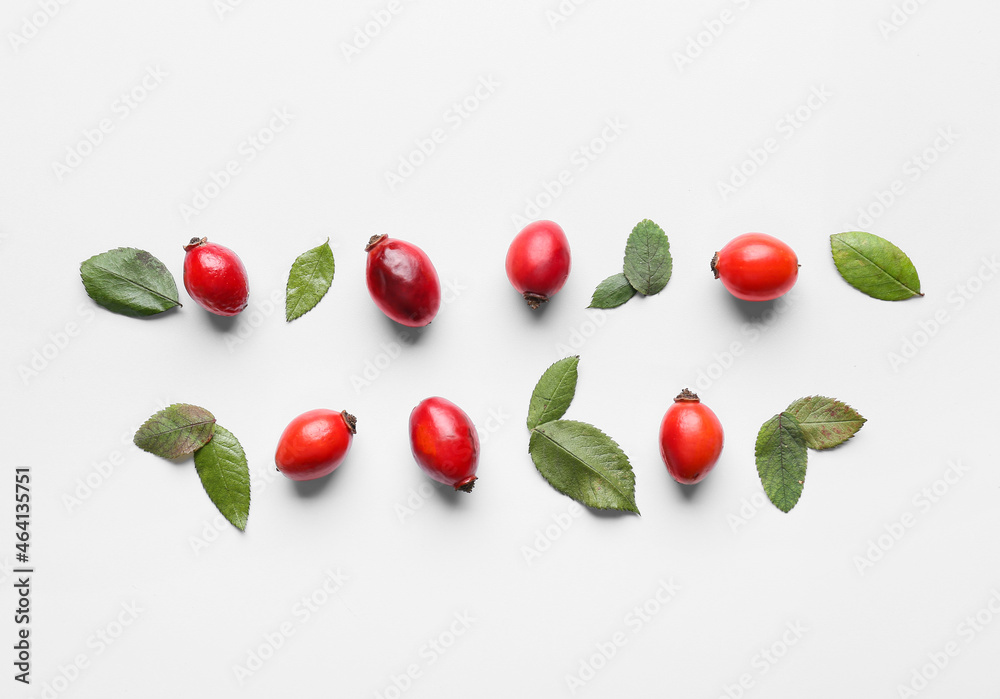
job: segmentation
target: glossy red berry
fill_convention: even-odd
[[[249,285],[247,272],[240,258],[230,249],[218,244],[208,242],[207,238],[193,238],[185,247],[186,254],[183,267],[183,281],[188,294],[203,308],[214,314],[222,316],[236,316],[247,306],[249,294]]]
[[[409,327],[420,327],[428,325],[435,317],[440,307],[441,291],[438,275],[428,256],[416,245],[384,235],[372,237],[365,249],[368,254],[366,266],[366,282],[371,297],[379,309],[394,321]]]
[[[797,280],[799,265],[795,252],[786,244],[773,236],[760,233],[748,233],[736,237],[714,255],[711,265],[712,271],[730,293],[738,298],[749,301],[766,301],[776,299],[790,290]]]
[[[516,235],[509,248],[506,259],[506,274],[513,287],[523,296],[530,307],[536,309],[543,303],[547,301],[563,287],[570,272],[571,260],[569,242],[562,228],[554,222],[542,220],[531,223]]]
[[[292,480],[302,481],[320,478],[329,474],[343,462],[351,446],[356,429],[356,418],[345,411],[340,412],[324,409],[315,409],[302,414],[292,420],[285,429],[279,439],[275,455],[275,463],[278,470]]]
[[[476,477],[480,448],[478,433],[469,416],[454,403],[439,397],[432,397],[423,401],[412,410],[409,421],[410,442],[413,455],[419,466],[434,480],[466,492],[472,491]]]
[[[683,484],[695,484],[702,480],[713,469],[721,454],[724,442],[723,427],[713,411],[701,403],[697,395],[685,389],[666,412],[661,423],[659,436],[660,452],[669,473],[677,481]]]

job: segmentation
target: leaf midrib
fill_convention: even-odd
[[[542,418],[546,415],[548,407],[553,403],[556,395],[563,386],[568,376],[575,371],[575,363],[570,369],[563,373],[554,389],[546,402],[543,395],[543,408],[539,411],[538,422],[530,429],[534,430],[538,427],[558,419],[557,417],[542,421]],[[566,414],[564,409],[562,414]],[[569,401],[572,402],[572,396]]]
[[[125,282],[127,282],[137,287],[145,290],[152,294],[176,305],[180,305],[179,300],[167,296],[158,291],[150,288],[133,279],[131,279],[100,265],[96,263],[91,263],[94,268],[110,275]]]
[[[295,294],[294,299],[294,304],[289,311],[290,314],[294,314],[298,307],[303,302],[304,294],[303,287],[309,285],[315,278],[317,276],[320,264],[320,260],[317,259],[311,263],[312,267],[312,272],[304,284],[300,284],[293,290]],[[304,267],[308,265],[308,262],[301,265]],[[305,291],[311,291],[311,288],[306,288]]]
[[[157,432],[150,432],[154,436],[160,436],[167,435],[173,432],[177,432],[185,429],[207,425],[215,424],[216,420],[212,419],[213,420],[206,420],[195,422],[180,426],[177,426],[170,429]]]
[[[921,292],[912,288],[899,279],[890,274],[887,270],[856,248],[842,238],[838,238],[838,242],[855,253],[868,262],[890,279],[903,288],[915,295],[923,295]]]
[[[231,515],[235,517],[245,526],[247,518],[239,507],[237,507],[234,501],[236,496],[242,497],[242,491],[235,491],[231,489],[225,476],[227,472],[221,464],[224,460],[221,451],[221,447],[217,444],[212,448],[207,457],[210,463],[206,464],[205,468],[217,471],[216,478],[229,497],[226,503],[226,507]],[[212,445],[210,441],[206,446]],[[218,508],[220,503],[215,503]]]
[[[583,466],[588,470],[593,473],[611,486],[613,490],[619,494],[625,501],[635,506],[634,500],[618,488],[616,484],[608,479],[605,475],[597,471],[560,443],[538,428],[550,423],[545,423],[533,429],[532,432],[540,435]],[[600,509],[610,509],[608,508],[597,508]]]

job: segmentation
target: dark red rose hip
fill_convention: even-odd
[[[428,325],[437,314],[441,301],[441,290],[438,275],[428,256],[416,245],[384,235],[372,237],[365,249],[368,254],[366,266],[366,281],[371,298],[379,309],[394,321],[409,327],[422,327]]]

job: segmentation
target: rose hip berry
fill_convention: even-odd
[[[423,401],[412,410],[409,421],[410,442],[413,455],[419,466],[434,480],[466,492],[472,491],[476,477],[480,448],[478,433],[469,416],[455,404],[443,398],[433,397]]]
[[[409,327],[422,327],[428,325],[435,317],[440,307],[441,291],[438,275],[428,256],[416,245],[384,235],[378,235],[371,238],[365,249],[368,254],[366,266],[366,282],[371,297],[379,309],[392,320]]]
[[[787,244],[772,236],[760,233],[748,233],[736,237],[714,255],[711,265],[715,278],[720,279],[727,290],[737,298],[749,301],[766,301],[776,299],[790,290],[797,280],[799,265],[795,253]]]
[[[345,411],[340,412],[324,409],[315,409],[302,414],[292,420],[285,429],[279,439],[275,455],[275,463],[278,470],[290,479],[298,481],[312,480],[328,475],[343,462],[351,446],[356,429],[356,418]]]
[[[536,309],[559,291],[565,283],[570,271],[571,261],[569,242],[562,228],[554,222],[544,220],[531,223],[517,234],[509,247],[506,259],[506,274],[513,287],[521,294],[532,309]]]
[[[723,427],[713,411],[701,403],[697,395],[684,388],[667,411],[661,423],[659,437],[660,452],[669,473],[678,483],[693,484],[700,482],[713,469],[721,454],[724,442]]]
[[[207,238],[192,238],[190,242],[183,247],[186,252],[183,267],[183,281],[188,294],[203,308],[214,314],[222,316],[236,316],[247,306],[249,294],[248,274],[240,258],[230,249],[218,244],[208,242]]]

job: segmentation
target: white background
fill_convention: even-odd
[[[35,1],[5,3],[0,51],[0,282],[3,286],[3,506],[0,511],[1,608],[13,610],[13,468],[33,470],[33,685],[12,681],[13,615],[3,613],[0,694],[15,697],[337,696],[352,697],[704,697],[903,697],[996,697],[1000,624],[987,605],[1000,588],[996,456],[996,271],[996,193],[1000,9],[992,2],[889,2],[587,2],[560,16],[557,3],[402,1],[388,24],[348,60],[344,49],[387,4],[246,1],[226,13],[207,0],[166,3],[66,3],[48,19]],[[570,352],[581,354],[579,391],[567,417],[592,422],[611,434],[632,458],[641,517],[579,512],[537,474],[526,452],[525,411],[534,382],[551,362]],[[184,308],[148,321],[114,315],[92,304],[79,281],[79,262],[110,248],[133,245],[160,257],[180,283],[184,241],[202,235],[237,250],[251,275],[251,306],[233,322],[212,318],[181,293]],[[189,461],[173,464],[132,448],[130,434],[169,401],[204,405],[243,442],[256,483],[246,534],[219,520]],[[811,454],[804,495],[787,516],[763,500],[752,453],[758,426],[793,400],[812,393],[839,397],[869,418],[861,434],[838,451]],[[363,283],[364,243],[375,232],[410,240],[427,251],[446,285],[446,302],[432,327],[407,338],[371,304]],[[461,405],[485,433],[478,485],[470,496],[432,489],[409,455],[405,422],[412,407],[432,394]],[[751,229],[774,234],[794,247],[803,267],[786,306],[736,303],[708,271],[713,251]],[[698,488],[684,490],[670,479],[657,453],[657,427],[674,394],[695,387],[726,427],[726,448],[715,472]],[[328,480],[302,488],[273,473],[276,439],[290,418],[315,407],[351,410],[360,420],[349,460]],[[829,256],[829,234],[861,228],[894,240],[917,264],[926,297],[896,304],[871,300],[841,281]],[[503,258],[522,217],[556,219],[572,240],[570,281],[544,312],[530,313],[504,277]],[[596,283],[617,271],[630,228],[647,217],[669,234],[675,273],[664,293],[603,314],[585,311]],[[329,237],[338,263],[333,289],[315,310],[290,325],[283,320],[283,287],[293,258]],[[241,171],[195,216],[181,213],[231,159]],[[438,127],[446,137],[401,184],[386,179]],[[263,150],[246,146],[278,109],[292,117]],[[105,118],[112,126],[95,149],[78,145]],[[958,651],[941,671],[926,665],[948,647]],[[345,577],[333,596],[322,591],[329,570]],[[89,154],[60,178],[68,149]],[[724,193],[735,166],[753,174]],[[453,105],[468,98],[475,111],[457,119]],[[567,677],[589,678],[573,695]],[[292,634],[269,648],[282,624]]]

